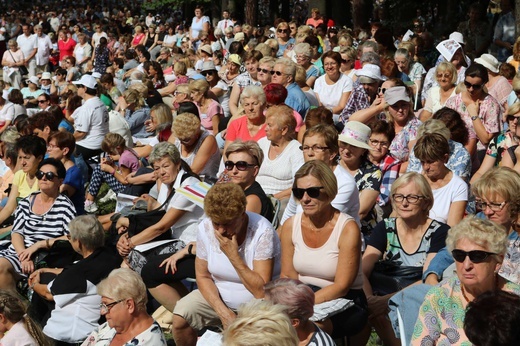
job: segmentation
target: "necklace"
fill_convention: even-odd
[[[314,223],[312,221],[310,217],[309,218],[309,223],[308,225],[311,229],[311,231],[320,232],[324,229],[326,225],[332,223],[333,218],[335,213],[333,211],[332,214],[329,220],[321,227],[316,227]]]

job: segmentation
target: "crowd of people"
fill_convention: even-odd
[[[400,345],[402,339],[413,345],[512,345],[520,342],[518,301],[520,293],[520,127],[520,41],[516,41],[511,0],[501,0],[502,13],[495,24],[489,23],[481,6],[471,5],[468,19],[445,37],[433,37],[420,15],[406,34],[393,33],[383,22],[370,22],[370,30],[339,28],[313,8],[306,23],[276,19],[272,26],[258,27],[239,23],[224,9],[221,20],[210,20],[202,6],[195,6],[193,19],[169,13],[140,15],[134,8],[113,9],[114,3],[57,12],[36,5],[31,13],[11,11],[0,22],[0,51],[2,70],[0,109],[0,235],[11,240],[0,248],[0,345],[15,345],[16,338],[28,345],[167,345],[161,325],[150,315],[159,304],[171,314],[169,329],[177,346],[192,346],[206,328],[222,329],[222,345],[296,345],[329,346],[346,339],[349,345],[365,345],[373,331],[384,345]],[[125,196],[133,196],[133,206],[120,207]]]

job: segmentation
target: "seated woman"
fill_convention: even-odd
[[[18,153],[18,165],[22,168],[15,173],[8,201],[4,208],[0,212],[0,224],[2,224],[12,215],[16,208],[19,199],[27,197],[32,193],[39,190],[36,175],[39,165],[43,159],[46,151],[46,145],[45,140],[37,136],[27,135],[17,139],[15,147]]]
[[[126,178],[129,174],[137,171],[140,166],[139,158],[137,154],[133,149],[126,147],[125,140],[122,136],[116,133],[107,133],[104,138],[101,144],[101,149],[106,153],[105,157],[101,159],[101,163],[94,168],[85,202],[85,210],[89,213],[95,213],[98,209],[95,199],[103,182],[107,183],[112,191],[119,193],[123,191],[128,182]],[[119,156],[117,165],[111,157],[116,155]]]
[[[142,95],[136,90],[131,90],[129,89],[124,92],[122,97],[120,97],[118,105],[119,109],[129,126],[132,136],[138,138],[146,138],[151,134],[146,132],[145,122],[150,119],[150,110],[146,104]]]
[[[256,214],[246,211],[246,198],[243,191],[238,185],[231,183],[213,185],[205,197],[204,208],[207,217],[200,223],[197,238],[196,276],[198,288],[180,300],[175,307],[172,330],[177,345],[195,345],[197,341],[197,332],[208,326],[223,326],[225,330],[236,317],[235,312],[238,306],[255,298],[262,298],[264,294],[264,285],[279,275],[280,243],[276,233],[268,221]]]
[[[33,296],[31,305],[33,309],[45,300],[50,311],[38,311],[41,317],[45,314],[42,322],[44,326],[43,332],[59,344],[67,343],[72,344],[82,342],[97,327],[100,316],[99,307],[101,300],[96,291],[96,285],[112,271],[120,266],[122,259],[112,251],[104,247],[105,235],[102,226],[93,215],[83,215],[72,220],[69,225],[69,240],[75,251],[81,255],[83,259],[66,268],[42,268],[37,270],[30,275],[29,284],[35,292]],[[47,285],[45,275],[54,277]]]
[[[267,194],[271,194],[276,198],[282,200],[287,200],[290,196],[291,187],[294,175],[304,162],[302,153],[299,148],[301,144],[295,139],[295,131],[296,121],[293,115],[293,110],[285,105],[270,107],[266,113],[266,137],[259,140],[258,143],[264,154],[265,159],[259,170],[257,180]]]
[[[293,194],[303,206],[303,213],[298,213],[284,223],[281,231],[282,253],[282,268],[281,277],[301,280],[315,291],[315,303],[319,304],[342,297],[353,300],[357,307],[348,309],[317,324],[334,338],[356,335],[363,330],[367,322],[367,303],[363,288],[363,278],[361,268],[361,237],[359,227],[352,217],[337,210],[331,203],[338,190],[336,177],[326,164],[318,160],[314,160],[305,163],[296,173],[293,185]]]
[[[496,291],[501,290],[520,295],[520,285],[509,282],[496,274],[500,267],[507,249],[507,231],[491,221],[469,216],[450,230],[446,242],[448,248],[456,262],[456,271],[457,275],[442,282],[429,290],[419,310],[419,317],[416,323],[412,340],[412,344],[420,344],[426,342],[432,345],[451,344],[470,344],[463,329],[465,312],[468,304],[487,291]]]
[[[186,162],[194,173],[210,178],[215,179],[216,177],[221,157],[215,138],[211,133],[201,127],[201,121],[195,114],[189,113],[181,113],[176,116],[172,126],[172,137],[168,140],[175,145],[181,154],[181,159]]]
[[[222,107],[219,103],[211,98],[209,94],[209,83],[204,79],[192,81],[189,86],[191,97],[198,107],[202,126],[208,131],[214,135],[218,134],[219,123],[224,114]]]
[[[480,169],[473,176],[472,181],[474,181],[494,166],[501,166],[514,168],[518,161],[518,157],[520,154],[518,135],[520,134],[520,129],[518,129],[518,121],[520,118],[520,101],[510,106],[507,111],[507,118],[508,130],[502,132],[496,137],[491,140],[486,151],[486,155]]]
[[[306,130],[314,126],[319,124],[330,125],[334,126],[333,117],[332,112],[328,109],[323,106],[318,107],[310,109],[305,117],[304,123],[301,127],[297,135],[297,139],[301,144]]]
[[[12,244],[6,249],[0,251],[0,288],[15,290],[15,285],[18,280],[34,271],[35,267],[33,256],[38,250],[51,248],[55,240],[60,239],[65,240],[68,233],[68,225],[75,215],[75,209],[69,198],[60,194],[60,187],[66,174],[65,168],[61,162],[55,159],[50,158],[43,161],[38,165],[35,176],[39,181],[40,192],[34,192],[22,200],[16,210],[12,233]]]
[[[125,233],[130,225],[129,217],[120,217],[116,224],[116,228],[121,236],[118,241],[117,248],[120,255],[127,258],[128,264],[135,270],[141,273],[141,268],[146,262],[146,254],[142,254],[138,251],[133,251],[136,246],[147,243],[162,235],[168,238],[180,240],[176,243],[181,248],[196,239],[196,232],[197,226],[203,214],[203,210],[184,196],[175,192],[179,187],[193,184],[199,182],[198,177],[191,171],[189,167],[180,157],[180,153],[174,145],[167,142],[156,144],[149,158],[158,180],[156,191],[157,199],[147,195],[149,211],[162,207],[166,212],[158,222],[144,229],[136,229],[134,234]]]
[[[452,227],[460,222],[464,216],[465,211],[468,198],[468,187],[466,183],[449,169],[446,165],[450,153],[448,141],[441,134],[435,133],[428,133],[419,138],[414,148],[414,153],[421,163],[422,167],[422,174],[426,179],[432,190],[433,194],[433,205],[429,213],[430,218],[434,219],[440,222],[445,223]]]
[[[265,300],[272,302],[274,304],[285,306],[285,312],[289,317],[293,326],[297,333],[300,344],[305,345],[335,345],[332,338],[309,319],[314,314],[315,295],[311,288],[298,280],[285,278],[281,278],[265,284]]]
[[[364,290],[368,298],[370,321],[385,344],[397,344],[393,331],[387,318],[388,300],[396,292],[395,285],[391,282],[380,283],[380,287],[372,286],[374,281],[369,280],[377,262],[382,259],[394,264],[399,267],[417,267],[417,281],[421,278],[421,272],[427,268],[431,260],[439,250],[443,248],[449,227],[428,217],[429,211],[434,203],[432,191],[425,178],[418,173],[410,172],[399,177],[392,186],[391,195],[393,207],[397,217],[386,218],[377,225],[368,241],[362,264],[365,277],[364,284]]]
[[[138,345],[149,345],[166,346],[166,340],[160,327],[146,311],[146,305],[148,300],[146,288],[139,274],[129,269],[124,268],[120,268],[112,271],[108,277],[100,282],[97,286],[97,293],[101,296],[100,313],[106,317],[107,322],[99,326],[98,330],[93,331],[82,344],[84,346],[92,346],[104,344],[125,345],[129,344]]]
[[[432,114],[433,114],[443,107],[448,99],[456,94],[455,89],[457,82],[457,71],[454,65],[449,62],[443,61],[437,65],[435,72],[436,80],[438,84],[437,86],[433,86],[428,92],[425,104],[420,116],[421,121],[425,121],[431,118]]]
[[[348,121],[341,135],[339,135],[339,142],[340,164],[348,173],[354,177],[359,193],[360,206],[359,213],[359,217],[361,220],[361,231],[365,239],[369,238],[372,230],[378,224],[377,214],[374,208],[376,201],[378,197],[382,179],[382,174],[379,168],[370,161],[367,156],[368,152],[371,148],[368,143],[371,132],[369,127],[360,122],[354,121]]]
[[[66,169],[66,173],[65,178],[60,188],[60,192],[68,197],[73,203],[76,210],[76,215],[82,215],[85,213],[84,206],[85,197],[83,180],[80,170],[71,159],[75,148],[75,140],[73,135],[68,132],[58,131],[51,134],[48,139],[47,153],[49,158],[53,158],[61,161]]]
[[[338,152],[339,148],[338,143],[338,135],[337,131],[333,126],[322,124],[318,124],[307,130],[304,135],[302,145],[300,148],[303,152],[305,162],[316,160],[324,162],[333,172],[337,180],[338,190],[331,202],[332,206],[341,212],[352,216],[359,225],[359,210],[360,206],[359,193],[354,177],[347,172],[337,161]],[[303,211],[301,203],[297,203],[295,198],[291,197],[281,219],[281,225],[292,216]]]

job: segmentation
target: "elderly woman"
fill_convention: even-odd
[[[191,113],[182,113],[177,115],[172,126],[173,134],[171,140],[181,154],[181,159],[186,162],[194,173],[212,178],[216,177],[221,156],[214,136],[208,130],[202,129],[201,122],[197,116]]]
[[[272,302],[274,304],[279,304],[285,307],[285,312],[289,317],[293,326],[297,332],[299,342],[305,345],[334,345],[333,339],[309,319],[314,314],[315,295],[312,289],[300,281],[286,278],[280,278],[265,285],[265,300]]]
[[[259,171],[257,180],[267,194],[271,194],[276,198],[281,200],[289,198],[294,175],[304,162],[302,153],[300,149],[300,143],[294,139],[295,133],[296,121],[293,115],[293,110],[284,105],[270,107],[266,113],[266,137],[259,140],[258,143],[265,155],[265,159]]]
[[[16,39],[10,39],[8,42],[8,50],[5,51],[2,58],[2,66],[4,66],[3,76],[3,80],[11,85],[14,89],[21,89],[21,82],[22,76],[18,68],[25,65],[25,58],[23,53],[21,49],[19,49]]]
[[[482,160],[484,156],[486,147],[494,136],[500,132],[501,107],[497,100],[486,92],[483,87],[488,80],[488,75],[485,67],[477,63],[474,63],[466,69],[464,83],[466,90],[449,99],[446,103],[446,107],[453,109],[460,113],[469,131],[469,141],[466,147],[472,156],[477,151]]]
[[[207,216],[200,224],[197,239],[197,257],[195,267],[198,288],[179,301],[175,307],[172,330],[177,345],[195,345],[197,340],[197,331],[208,326],[222,326],[226,328],[236,317],[235,312],[238,306],[255,298],[262,298],[264,294],[264,285],[279,274],[280,243],[276,233],[268,221],[257,214],[246,211],[246,198],[244,192],[238,185],[231,183],[213,185],[204,199],[204,210]]]
[[[380,275],[385,273],[385,269],[380,269],[375,264],[383,258],[383,264],[393,267],[410,269],[415,271],[415,277],[417,281],[421,279],[421,273],[426,269],[436,253],[445,246],[445,239],[449,226],[429,218],[428,214],[434,203],[432,191],[425,178],[418,173],[410,172],[399,177],[392,186],[391,195],[392,203],[396,217],[386,218],[377,225],[367,243],[367,247],[363,256],[363,273],[367,279],[364,283],[364,290],[368,298],[369,309],[371,323],[385,344],[396,344],[396,339],[387,318],[388,301],[399,289],[393,278],[379,278]]]
[[[340,158],[339,163],[350,175],[354,177],[360,196],[359,218],[361,219],[361,231],[365,239],[369,238],[372,230],[377,224],[377,214],[374,208],[379,192],[382,180],[382,175],[381,170],[368,159],[368,152],[371,148],[368,143],[371,132],[369,127],[357,121],[349,121],[346,125],[341,135],[339,135],[339,150]]]
[[[507,249],[507,231],[493,222],[473,217],[468,217],[451,229],[446,240],[447,246],[456,262],[456,271],[457,275],[440,283],[429,290],[419,311],[419,315],[412,338],[412,344],[418,344],[428,342],[433,345],[440,344],[470,344],[463,329],[466,306],[484,292],[502,290],[520,295],[520,286],[510,282],[497,275]]]
[[[292,46],[295,42],[294,38],[290,37],[290,31],[289,24],[286,22],[280,22],[277,27],[276,30],[276,38],[278,45],[278,50],[276,54],[277,59],[278,58],[284,56],[284,53],[287,48]]]
[[[333,207],[337,209],[341,212],[352,216],[359,224],[359,211],[360,205],[359,196],[359,192],[354,179],[342,166],[338,164],[337,158],[339,154],[338,138],[338,134],[335,128],[331,125],[319,124],[307,129],[303,137],[301,149],[303,153],[305,162],[316,160],[322,161],[333,171],[338,183],[338,190],[331,203]],[[298,212],[303,212],[302,205],[298,203],[295,198],[290,198],[281,220],[281,224]]]
[[[422,167],[422,174],[426,179],[432,190],[434,198],[434,203],[429,214],[431,218],[443,223],[453,226],[459,223],[464,216],[466,206],[468,198],[468,187],[465,181],[452,172],[446,165],[450,154],[450,148],[447,140],[442,134],[436,133],[428,133],[421,136],[414,147],[414,154],[421,163]]]
[[[121,260],[114,252],[104,247],[105,236],[103,228],[94,215],[83,215],[72,220],[69,225],[69,240],[73,248],[83,259],[66,268],[42,268],[37,270],[30,275],[29,284],[36,294],[33,298],[33,306],[35,301],[42,298],[55,303],[50,318],[46,321],[43,332],[48,336],[59,343],[80,343],[97,327],[100,316],[99,307],[101,300],[96,291],[96,285],[112,271],[120,266]],[[42,280],[46,273],[50,273],[53,278],[48,284]],[[79,316],[76,311],[82,311]]]
[[[93,331],[83,343],[82,346],[92,346],[104,344],[126,345],[124,344],[166,346],[166,340],[160,327],[146,311],[147,297],[146,288],[139,274],[129,269],[121,268],[112,271],[108,277],[100,282],[97,286],[97,292],[101,297],[100,311],[106,318],[107,322],[99,326],[98,330]]]
[[[134,29],[134,35],[131,41],[131,48],[134,48],[139,45],[143,45],[145,41],[146,37],[146,35],[143,31],[143,28],[139,25],[137,25]]]
[[[150,110],[146,104],[142,95],[137,90],[126,90],[120,99],[119,104],[119,108],[121,113],[124,117],[130,129],[132,136],[138,138],[144,138],[149,136],[150,134],[146,132],[145,121],[150,119]]]
[[[208,131],[215,135],[218,133],[219,123],[224,114],[223,110],[220,104],[209,96],[209,83],[204,79],[200,79],[191,82],[189,87],[190,89],[191,98],[196,104],[199,111],[199,116],[201,120],[201,125]]]
[[[215,66],[213,61],[208,61],[203,64],[201,73],[206,79],[206,80],[209,85],[209,89],[217,98],[217,100],[221,107],[221,111],[226,118],[230,115],[229,106],[229,96],[231,91],[226,83],[221,79]],[[215,128],[217,131],[218,127]]]
[[[336,122],[339,116],[345,107],[352,91],[353,85],[352,80],[340,71],[340,68],[342,59],[340,53],[330,51],[322,55],[323,65],[325,69],[325,74],[317,79],[314,86],[314,90],[319,100],[320,104],[330,109],[334,116]]]
[[[428,93],[424,107],[420,115],[420,119],[424,121],[428,120],[432,115],[434,113],[443,107],[449,98],[455,96],[455,89],[457,81],[457,72],[455,66],[449,62],[442,62],[437,66],[435,74],[438,85],[431,88]]]
[[[412,82],[413,84],[412,89],[415,96],[420,90],[422,85],[422,81],[423,75],[425,75],[427,71],[424,68],[420,62],[413,61],[412,55],[416,53],[413,51],[409,51],[405,48],[400,48],[396,50],[394,56],[394,60],[399,70],[397,77],[406,82]],[[415,47],[412,45],[413,49]]]
[[[118,241],[117,248],[121,256],[126,257],[131,267],[139,272],[146,261],[147,255],[133,249],[138,245],[147,243],[159,237],[178,239],[182,242],[187,243],[195,240],[195,230],[203,213],[202,209],[182,195],[174,192],[180,187],[194,184],[199,181],[198,177],[193,173],[188,165],[181,159],[179,150],[172,144],[165,141],[156,145],[153,149],[149,159],[154,169],[157,178],[161,184],[157,184],[156,192],[157,198],[148,197],[148,210],[164,209],[165,213],[159,221],[144,229],[136,229],[132,234],[126,233],[130,225],[129,217],[122,217],[117,221],[116,228],[121,236]]]
[[[257,80],[258,74],[257,68],[259,67],[259,62],[263,57],[259,51],[253,50],[254,51],[246,52],[243,56],[243,60],[247,71],[243,73],[236,77],[233,83],[231,93],[229,99],[229,105],[231,113],[235,119],[240,113],[239,104],[239,100],[241,96],[241,92],[243,92],[244,88],[250,85],[255,85],[259,86],[262,84]]]
[[[298,43],[294,48],[295,56],[297,64],[301,66],[305,69],[306,73],[306,82],[308,86],[312,88],[316,79],[320,76],[319,70],[315,67],[311,60],[313,54],[310,45],[307,43]]]
[[[262,87],[252,85],[245,88],[244,89],[240,96],[240,102],[246,116],[233,120],[229,123],[225,137],[225,147],[237,139],[245,140],[243,141],[252,140],[257,141],[266,136],[265,127],[266,127],[264,111],[266,106],[266,97]]]
[[[264,87],[270,83],[271,83],[272,76],[271,71],[272,73],[275,63],[275,59],[269,56],[266,56],[259,60],[259,65],[257,69],[257,79],[261,84],[262,87]]]
[[[13,225],[11,245],[7,249],[0,251],[0,288],[15,290],[15,283],[24,276],[33,272],[35,268],[34,255],[38,250],[50,249],[56,239],[65,239],[68,232],[68,225],[75,215],[75,210],[73,204],[67,197],[60,194],[60,186],[65,176],[65,168],[60,161],[50,158],[39,163],[35,176],[39,181],[39,191],[31,193],[28,197],[21,200],[15,214],[15,220]]]
[[[78,36],[78,44],[74,48],[73,55],[76,60],[76,63],[82,73],[84,71],[87,64],[91,59],[93,53],[92,48],[88,41],[88,37],[85,34],[81,33]]]
[[[306,163],[296,173],[293,185],[293,195],[302,204],[303,212],[295,215],[284,223],[281,231],[282,253],[282,268],[281,277],[301,280],[315,291],[315,303],[322,303],[342,297],[353,300],[358,308],[348,309],[318,324],[334,338],[357,335],[365,326],[367,321],[367,302],[363,289],[363,278],[361,268],[361,239],[359,227],[352,217],[337,210],[331,203],[338,191],[337,181],[331,169],[322,161],[314,160]]]

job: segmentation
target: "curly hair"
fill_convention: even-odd
[[[177,115],[174,120],[172,126],[172,130],[176,137],[180,139],[183,138],[189,138],[195,135],[201,131],[200,127],[201,125],[200,119],[194,114],[185,112]]]
[[[220,223],[227,223],[243,214],[246,210],[246,205],[247,203],[245,194],[241,187],[233,183],[223,183],[214,185],[208,192],[204,200],[204,210],[206,214],[213,222]]]

